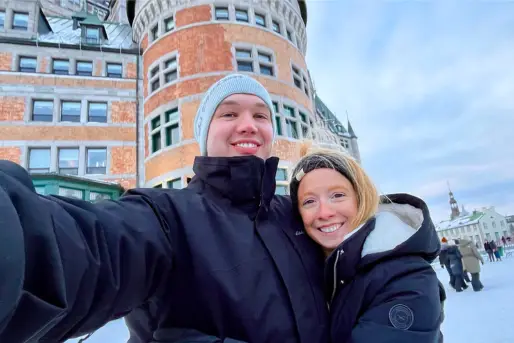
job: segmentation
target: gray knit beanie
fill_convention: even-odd
[[[194,127],[194,134],[196,139],[200,146],[200,152],[202,156],[207,156],[207,136],[210,123],[215,112],[220,103],[229,96],[235,94],[248,94],[257,96],[267,104],[272,114],[271,120],[273,127],[273,140],[275,136],[275,126],[273,104],[270,96],[267,90],[257,81],[253,78],[242,74],[230,74],[217,82],[210,87],[204,96],[199,107],[195,118]]]

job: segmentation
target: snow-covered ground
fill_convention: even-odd
[[[436,264],[435,269],[439,278],[445,286],[448,298],[445,305],[446,318],[442,328],[445,338],[445,343],[483,343],[487,342],[502,343],[514,343],[514,257],[507,258],[503,256],[503,261],[491,263],[487,262],[482,268],[481,278],[485,289],[480,292],[473,292],[471,287],[461,293],[457,293],[450,288],[448,275],[446,271]],[[128,331],[123,321],[119,320],[110,323],[93,334],[85,343],[126,343],[128,336]],[[78,340],[70,340],[68,342],[78,342]]]

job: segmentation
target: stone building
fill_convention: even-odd
[[[265,1],[165,0],[116,0],[104,4],[108,10],[106,21],[79,7],[67,17],[50,15],[45,8],[51,0],[0,0],[0,157],[13,160],[35,173],[60,173],[121,184],[125,189],[133,187],[184,187],[193,175],[192,164],[199,151],[193,135],[193,121],[201,98],[210,85],[226,75],[238,71],[253,76],[270,91],[275,107],[278,136],[273,152],[281,158],[277,192],[286,193],[289,167],[300,157],[301,140],[312,139],[319,145],[346,150],[360,160],[357,138],[350,124],[346,128],[317,96],[305,61],[307,10],[305,2],[296,0]]]

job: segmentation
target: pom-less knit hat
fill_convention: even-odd
[[[202,100],[196,115],[194,125],[194,130],[195,138],[200,146],[200,152],[202,156],[207,156],[207,136],[210,123],[215,112],[220,103],[229,96],[235,94],[248,94],[257,96],[264,101],[269,108],[272,114],[271,119],[274,133],[273,140],[275,136],[275,130],[273,104],[270,96],[267,90],[256,80],[248,76],[240,74],[231,74],[218,81],[209,88]]]

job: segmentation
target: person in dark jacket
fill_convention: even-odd
[[[202,156],[196,157],[193,168],[195,176],[186,189],[132,189],[118,200],[94,203],[57,196],[37,195],[25,169],[11,162],[0,161],[0,337],[0,342],[60,342],[92,332],[112,320],[126,316],[131,343],[169,343],[187,340],[190,332],[196,331],[219,338],[224,342],[232,340],[249,342],[312,343],[328,343],[328,315],[323,294],[323,256],[307,235],[297,235],[302,226],[288,197],[274,195],[278,158],[270,157],[273,139],[273,106],[268,92],[253,78],[236,74],[225,77],[210,88],[200,104],[194,127]]]
[[[291,197],[302,219],[305,231],[322,249],[326,257],[325,278],[327,302],[331,313],[331,341],[346,343],[384,343],[388,342],[403,343],[433,343],[442,340],[440,325],[443,318],[441,299],[445,298],[444,290],[431,266],[431,262],[436,259],[440,249],[440,244],[426,204],[422,200],[407,194],[395,194],[384,196],[379,205],[379,195],[368,176],[354,159],[347,154],[331,151],[315,151],[302,158],[293,171],[290,187]]]
[[[442,267],[446,269],[449,275],[450,280],[449,283],[452,288],[454,287],[455,283],[455,277],[452,272],[450,264],[450,261],[448,257],[448,250],[450,246],[449,247],[448,241],[444,236],[441,241],[441,248],[439,256],[439,260]]]
[[[462,255],[457,245],[455,244],[459,244],[459,240],[454,240],[454,244],[451,245],[449,247],[447,252],[451,270],[454,277],[452,286],[457,292],[461,292],[468,287],[465,282],[463,274],[464,273],[462,259]]]
[[[491,247],[489,242],[487,241],[485,241],[484,245],[484,249],[488,255],[490,263],[495,261],[493,251]]]

